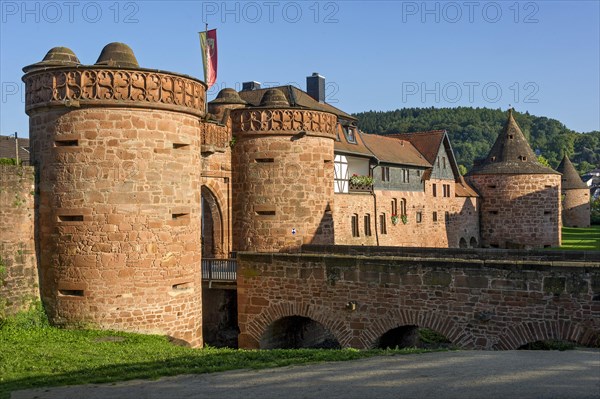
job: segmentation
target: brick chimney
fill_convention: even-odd
[[[316,72],[306,78],[307,86],[307,92],[312,98],[321,103],[325,103],[325,77],[321,76]]]
[[[242,91],[248,91],[257,90],[261,88],[261,83],[256,81],[251,81],[249,82],[243,82],[242,87]]]

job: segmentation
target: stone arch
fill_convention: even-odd
[[[341,348],[339,342],[326,327],[310,318],[299,316],[287,316],[276,320],[268,326],[261,337],[259,344],[261,349],[298,349],[302,348],[337,349]]]
[[[277,304],[264,309],[249,322],[245,331],[241,332],[239,338],[239,346],[247,348],[259,348],[262,336],[272,323],[282,318],[294,316],[306,317],[319,323],[330,332],[341,347],[347,347],[351,346],[349,342],[352,337],[347,334],[347,329],[346,322],[339,318],[337,313],[328,308],[300,302],[288,302]]]
[[[476,248],[478,247],[478,243],[476,238],[472,236],[470,239],[469,246],[472,248]]]
[[[461,237],[459,241],[459,248],[468,248],[468,245],[466,239],[463,237]]]
[[[431,312],[417,311],[408,311],[395,309],[389,312],[382,317],[372,323],[365,329],[364,334],[365,338],[369,343],[368,347],[373,348],[377,346],[379,338],[389,331],[396,328],[406,326],[416,326],[431,329],[447,337],[451,343],[461,348],[470,348],[474,347],[474,339],[470,332],[466,330],[450,318],[444,315]]]
[[[227,209],[224,205],[226,203],[222,197],[220,191],[213,182],[208,182],[201,187],[202,209],[202,256],[208,258],[222,258],[227,256],[228,248],[227,232],[228,228],[227,216],[223,211]]]
[[[514,326],[506,327],[499,335],[499,341],[491,348],[497,350],[515,350],[526,344],[539,341],[552,340],[560,340],[571,341],[584,346],[595,346],[600,345],[600,333],[591,327],[568,321],[527,321]]]

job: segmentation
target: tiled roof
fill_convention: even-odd
[[[394,137],[400,139],[409,141],[425,158],[429,163],[433,164],[435,161],[441,144],[446,133],[446,130],[432,130],[434,131],[429,131],[406,133],[387,134],[386,137]]]
[[[4,136],[0,135],[0,158],[16,158],[15,153],[15,136]],[[29,138],[18,138],[19,154],[19,159],[27,163],[30,159],[29,148]]]
[[[512,115],[512,109],[510,109],[508,115],[508,119],[502,131],[495,142],[486,158],[479,164],[474,166],[468,174],[557,174],[559,173],[539,163],[535,154],[529,145],[525,137]]]
[[[362,133],[361,137],[366,146],[376,157],[380,162],[404,165],[418,166],[428,168],[432,166],[414,146],[408,141],[372,134],[366,134]]]
[[[479,197],[478,193],[466,182],[463,176],[460,176],[455,185],[455,196],[460,197]]]
[[[563,159],[557,169],[558,172],[562,173],[561,184],[561,189],[586,189],[589,187],[583,181],[579,175],[575,168],[567,156],[565,155]]]
[[[343,127],[338,124],[338,134],[339,140],[334,141],[334,151],[338,153],[342,153],[351,155],[355,155],[371,157],[373,156],[372,152],[366,147],[362,139],[362,134],[355,134],[356,143],[349,143],[343,131]],[[356,127],[356,133],[358,130]]]
[[[291,107],[297,107],[332,113],[343,119],[351,121],[356,121],[356,118],[327,103],[321,103],[312,98],[309,94],[291,85],[287,85],[283,86],[273,87],[254,90],[239,91],[240,98],[245,101],[251,106],[260,106],[261,100],[266,91],[272,89],[278,89],[284,93]]]

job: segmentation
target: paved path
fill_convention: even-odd
[[[132,398],[140,399],[187,398],[265,399],[274,398],[293,399],[316,398],[320,399],[441,398],[529,399],[534,398],[571,399],[600,399],[600,350],[584,349],[564,352],[552,351],[464,351],[370,358],[356,361],[328,363],[253,371],[244,370],[210,374],[169,377],[154,381],[133,381],[109,385],[88,385],[13,392],[11,398],[65,399]]]

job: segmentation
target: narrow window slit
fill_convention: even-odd
[[[274,163],[274,158],[256,158],[255,161],[257,163]]]
[[[71,290],[63,289],[59,289],[59,295],[62,296],[81,297],[85,296],[84,295],[84,290],[74,290],[76,289]]]
[[[192,288],[192,282],[183,282],[185,283],[180,283],[172,285],[172,290],[179,291],[188,290]]]
[[[190,144],[182,143],[173,143],[173,149],[182,149],[188,147],[189,147]]]
[[[60,222],[74,222],[83,221],[84,219],[83,215],[59,215],[58,218]]]
[[[172,219],[175,220],[185,219],[189,218],[189,213],[173,213],[172,215]]]
[[[56,147],[73,146],[78,146],[78,140],[55,140],[55,145]]]
[[[255,211],[257,215],[262,216],[272,216],[276,215],[276,211],[274,210],[259,210]]]

